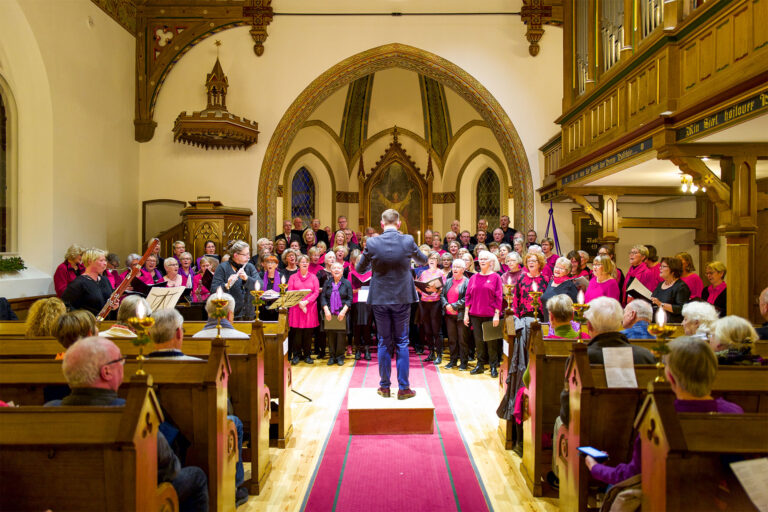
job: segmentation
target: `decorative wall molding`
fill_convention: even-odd
[[[132,35],[136,35],[136,6],[134,0],[90,0]]]
[[[336,202],[345,203],[351,203],[355,204],[359,203],[359,192],[343,191],[336,191]]]
[[[446,192],[442,193],[438,192],[432,193],[432,200],[433,204],[451,204],[456,202],[456,192]]]

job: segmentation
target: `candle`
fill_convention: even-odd
[[[577,298],[577,304],[584,304],[584,295],[583,291],[580,290],[578,293]]]
[[[511,286],[512,285],[511,276],[508,276],[507,284]]]
[[[419,230],[417,230],[417,241],[420,246],[421,244],[421,231]]]
[[[257,280],[255,282],[255,290],[258,291],[260,290],[260,282],[261,281]]]
[[[659,327],[663,327],[665,325],[666,321],[666,314],[662,307],[659,307],[659,308],[656,315],[656,322]]]
[[[281,278],[281,284],[283,284],[283,286],[286,282],[284,274]]]
[[[531,287],[533,292],[538,292],[538,287],[536,282],[533,282]]]
[[[137,304],[136,311],[136,315],[139,319],[143,319],[145,317],[146,313],[145,307],[143,301],[139,301]]]
[[[219,286],[217,290],[216,297],[216,299],[221,300],[222,298],[222,294],[223,294],[221,286]]]

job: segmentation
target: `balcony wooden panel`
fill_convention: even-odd
[[[768,19],[768,0],[754,0],[752,5],[753,13],[753,18],[757,20],[763,20],[763,22],[753,23],[753,42],[755,50],[759,49],[768,44],[768,23],[764,22]]]

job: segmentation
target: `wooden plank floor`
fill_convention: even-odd
[[[294,433],[286,449],[269,448],[273,469],[263,492],[258,496],[252,496],[246,504],[238,508],[238,512],[275,511],[295,512],[300,510],[324,443],[346,391],[355,360],[347,358],[345,367],[327,366],[325,360],[319,360],[313,365],[299,364],[293,368],[294,389],[312,399],[310,403],[299,396],[294,396],[293,409]],[[504,450],[497,432],[498,420],[495,414],[499,401],[496,380],[486,375],[473,376],[466,372],[440,369],[441,379],[494,510],[515,511],[553,511],[558,509],[557,500],[533,498],[524,483],[518,468],[521,460],[510,451]],[[246,474],[251,470],[246,463]]]

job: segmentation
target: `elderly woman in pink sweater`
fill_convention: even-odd
[[[292,364],[298,364],[301,358],[308,364],[315,363],[311,357],[311,346],[313,329],[319,325],[317,302],[319,294],[319,283],[317,277],[309,271],[309,257],[301,254],[298,259],[298,271],[289,277],[287,290],[310,290],[309,294],[295,306],[289,309],[288,321],[290,328],[290,344],[292,355]]]

